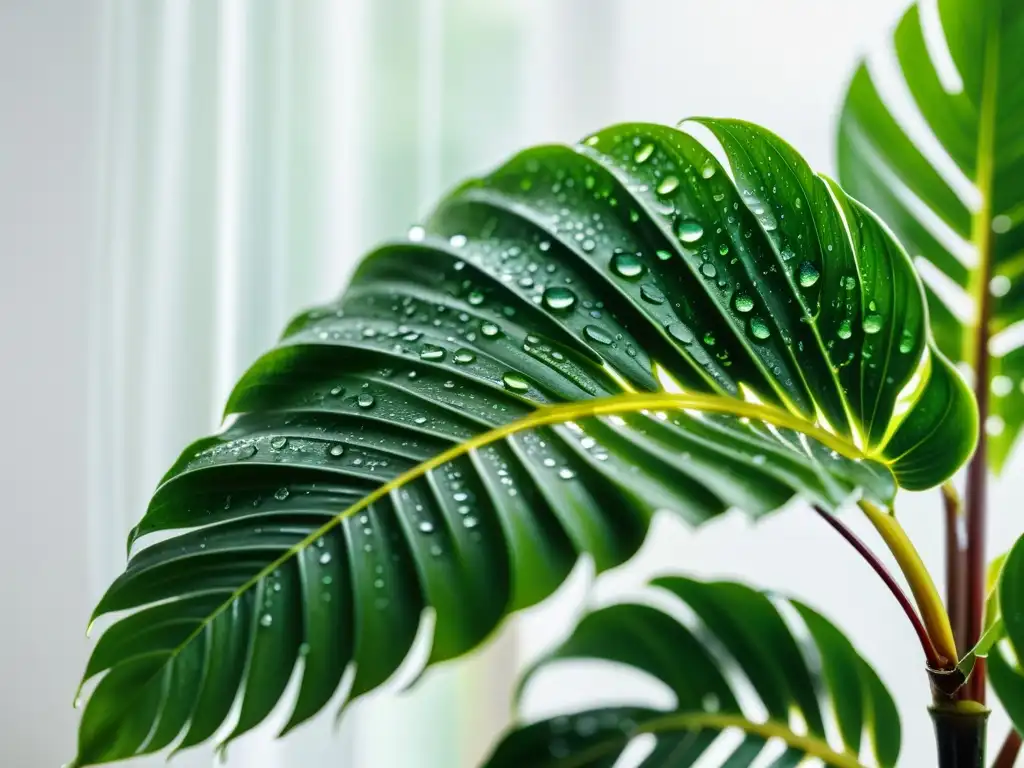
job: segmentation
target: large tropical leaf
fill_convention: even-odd
[[[878,766],[894,766],[900,750],[900,723],[895,704],[876,674],[840,631],[814,610],[797,601],[768,596],[738,583],[704,583],[680,577],[665,577],[652,583],[688,608],[693,618],[687,621],[647,604],[619,604],[585,615],[570,637],[530,672],[524,682],[563,660],[597,660],[629,666],[663,682],[675,696],[675,705],[668,709],[624,704],[577,712],[515,727],[500,741],[486,768],[598,768],[612,765],[636,737],[652,733],[656,743],[640,765],[644,768],[685,768],[704,758],[700,765],[711,766],[706,754],[726,730],[742,731],[744,739],[732,749],[721,744],[715,766],[750,765],[775,740],[787,746],[772,766],[794,766],[811,756],[830,766],[858,767],[863,737],[868,732]],[[826,723],[833,717],[838,744],[830,744]]]
[[[537,602],[557,588],[583,552],[604,570],[634,554],[655,511],[672,508],[696,525],[734,507],[761,516],[800,494],[831,510],[855,492],[888,506],[897,487],[927,488],[953,473],[974,446],[976,419],[969,391],[929,340],[924,294],[905,253],[873,215],[809,168],[793,149],[763,129],[735,121],[702,120],[723,146],[728,168],[686,132],[654,125],[624,125],[600,132],[576,147],[547,146],[525,151],[485,178],[467,183],[446,198],[424,226],[367,256],[340,300],[295,317],[278,346],[247,371],[228,402],[229,427],[188,447],[164,478],[129,543],[158,532],[162,540],[138,551],[98,605],[96,615],[131,610],[100,637],[85,678],[101,675],[82,718],[79,765],[208,740],[242,700],[230,739],[260,723],[278,702],[296,665],[302,675],[289,729],[323,708],[352,666],[350,698],[382,685],[407,655],[425,609],[435,614],[429,664],[457,656],[480,644],[509,612]]]
[[[878,82],[865,63],[856,71],[844,105],[839,134],[839,172],[843,185],[887,221],[912,256],[928,265],[922,268],[937,342],[947,357],[970,365],[983,380],[978,395],[991,394],[988,423],[990,463],[1001,469],[1024,423],[1024,351],[1018,331],[1007,331],[1024,318],[1024,133],[1024,4],[1011,0],[938,0],[938,12],[949,53],[962,81],[962,90],[945,88],[938,47],[927,45],[918,3],[910,7],[896,28],[892,42],[911,103],[881,96]]]

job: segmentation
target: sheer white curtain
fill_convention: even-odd
[[[89,559],[91,595],[95,598],[124,565],[123,537],[141,514],[156,482],[188,441],[217,427],[229,388],[248,364],[273,342],[292,312],[337,293],[360,253],[381,238],[403,232],[445,188],[470,172],[482,170],[529,139],[573,138],[558,129],[556,106],[590,102],[573,96],[573,71],[556,65],[563,57],[557,27],[565,18],[547,13],[540,3],[482,3],[465,0],[152,0],[105,0],[102,6],[97,260],[91,292]],[[254,768],[301,765],[470,765],[507,720],[515,665],[514,643],[506,638],[469,663],[432,673],[413,697],[379,696],[354,710],[339,735],[329,715],[276,743],[274,720],[229,749],[229,763]],[[177,757],[185,768],[210,764],[209,751]],[[532,78],[532,71],[554,70],[552,78]]]

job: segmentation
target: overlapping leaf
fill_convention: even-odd
[[[938,345],[952,360],[965,362],[986,378],[981,394],[990,389],[989,456],[992,466],[1001,469],[1024,423],[1024,352],[1018,330],[1009,330],[1024,319],[1024,84],[1024,4],[1010,0],[938,0],[938,13],[947,47],[962,82],[962,90],[944,87],[939,47],[927,45],[920,7],[916,2],[903,17],[893,35],[893,49],[912,101],[897,111],[897,100],[882,98],[876,78],[863,63],[852,80],[838,133],[840,180],[851,193],[872,208],[894,231],[911,255],[931,265],[923,271]],[[939,149],[932,153],[911,124],[920,118],[938,141]]]
[[[279,700],[296,666],[301,676],[289,728],[324,707],[351,666],[351,698],[382,685],[407,655],[425,609],[436,615],[429,663],[450,659],[478,645],[507,614],[550,595],[584,552],[603,570],[634,554],[656,509],[674,509],[696,525],[734,507],[761,516],[800,493],[831,510],[855,492],[886,505],[899,485],[928,488],[954,472],[973,447],[976,426],[970,394],[929,340],[924,296],[906,255],[878,221],[772,134],[742,122],[703,120],[722,146],[728,168],[686,132],[652,125],[625,125],[603,131],[576,147],[548,146],[525,151],[485,178],[467,183],[444,200],[425,226],[367,256],[340,300],[297,316],[278,345],[246,373],[229,401],[230,427],[189,447],[166,475],[131,540],[158,532],[165,540],[140,549],[95,612],[137,611],[108,629],[96,646],[85,677],[103,675],[88,701],[80,733],[80,766],[202,741],[219,729],[241,698],[231,739],[262,721]]]
[[[680,577],[663,577],[653,583],[687,606],[697,620],[685,622],[651,605],[623,603],[585,615],[570,638],[530,672],[527,682],[554,662],[566,660],[598,660],[627,665],[665,683],[677,699],[671,710],[623,705],[573,713],[515,727],[500,741],[486,768],[592,768],[612,766],[635,737],[653,733],[656,745],[639,765],[643,768],[685,768],[704,758],[700,765],[710,766],[707,753],[717,749],[719,765],[751,765],[774,739],[787,746],[771,765],[794,766],[815,757],[827,765],[857,767],[864,734],[868,733],[878,766],[894,766],[900,750],[900,722],[894,703],[880,680],[843,634],[816,611],[797,601],[772,598],[737,583],[703,583]],[[713,747],[726,730],[742,731],[744,738],[735,748]],[[830,744],[825,723],[834,716],[838,744]],[[756,700],[743,700],[743,690],[752,691]]]
[[[998,614],[997,636],[1000,642],[988,652],[987,668],[992,685],[1018,731],[1024,732],[1024,633],[1024,538],[1018,540],[1006,556],[1002,566],[995,594],[997,604],[990,611]],[[997,639],[989,637],[992,643]]]

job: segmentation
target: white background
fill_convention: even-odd
[[[904,5],[898,0],[619,0],[375,0],[260,2],[197,0],[0,0],[0,402],[5,404],[0,453],[0,764],[28,768],[58,765],[73,754],[77,714],[69,704],[90,643],[82,636],[92,602],[123,565],[123,536],[141,514],[154,482],[188,439],[212,428],[228,385],[301,305],[334,295],[360,252],[386,234],[397,234],[448,186],[530,142],[576,140],[594,128],[625,119],[673,122],[687,115],[737,116],[766,125],[794,144],[816,168],[832,172],[834,126],[842,91],[859,54],[880,41]],[[927,687],[913,635],[890,597],[848,548],[805,510],[797,508],[755,527],[733,518],[695,534],[663,520],[638,560],[599,585],[599,600],[630,591],[651,573],[675,570],[703,576],[736,576],[801,596],[843,626],[899,698],[904,726],[903,766],[932,764]],[[442,668],[412,697],[379,696],[333,735],[328,717],[278,744],[264,731],[232,749],[229,764],[253,768],[300,765],[411,766],[471,765],[504,723],[514,670],[566,631],[580,600],[578,586],[535,612],[469,666]],[[942,583],[940,505],[937,492],[900,500],[903,521]],[[625,680],[578,676],[532,689],[526,705],[535,714],[626,686]],[[992,540],[1006,544],[1016,532],[1017,459],[992,493]],[[208,752],[176,758],[186,768],[210,764]],[[993,717],[993,738],[1003,739],[1006,719]],[[874,542],[857,516],[849,522]]]

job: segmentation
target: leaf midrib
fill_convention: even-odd
[[[394,491],[457,458],[517,433],[543,426],[565,423],[583,418],[651,410],[688,409],[709,413],[718,413],[767,422],[777,427],[792,429],[815,439],[827,447],[854,460],[877,458],[863,452],[856,446],[784,409],[761,403],[754,403],[728,396],[714,395],[661,393],[636,393],[550,406],[542,406],[526,417],[492,429],[452,447],[383,484],[290,547],[230,594],[226,600],[199,623],[195,630],[167,655],[173,660],[222,613],[250,589],[286,562],[345,520]]]
[[[981,369],[983,360],[989,358],[988,343],[991,336],[989,325],[991,304],[988,286],[992,276],[992,235],[991,226],[995,159],[994,154],[999,68],[999,43],[998,24],[995,11],[989,17],[985,45],[985,60],[982,82],[982,96],[979,108],[979,121],[975,185],[979,192],[981,201],[973,220],[971,241],[977,251],[978,267],[973,271],[969,294],[974,299],[977,309],[972,325],[963,327],[969,353],[967,362],[976,373]],[[975,394],[984,396],[988,390],[988,382],[976,376]]]

